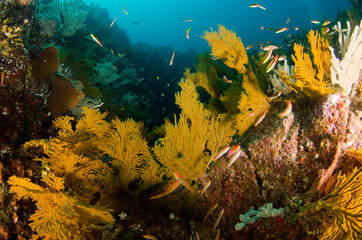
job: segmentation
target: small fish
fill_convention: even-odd
[[[330,24],[332,22],[329,20],[325,20],[322,24],[322,26],[325,26]]]
[[[286,55],[281,55],[278,59],[278,61],[282,61],[286,59]]]
[[[92,34],[90,34],[94,41],[101,47],[103,46],[97,38]]]
[[[125,9],[123,5],[122,4],[122,8],[126,15],[128,15],[128,13]]]
[[[192,19],[188,19],[184,20],[184,22],[192,22],[194,20]]]
[[[272,55],[272,53],[275,48],[274,47],[270,47],[268,51],[265,56],[265,58],[263,62],[264,65],[268,60],[269,60]]]
[[[260,29],[263,30],[264,28],[264,26],[261,26]]]
[[[271,27],[268,27],[267,30],[272,31],[276,30],[275,29]]]
[[[218,217],[214,224],[213,229],[213,231],[215,231],[221,220],[224,212],[224,210],[223,208],[220,212]]]
[[[218,154],[212,159],[215,160],[216,160],[223,156],[225,153],[229,151],[230,147],[226,147],[222,149],[218,152]]]
[[[223,79],[225,83],[233,84],[232,83],[234,82],[231,80],[227,79],[227,77],[225,76],[223,76]]]
[[[235,145],[231,147],[227,156],[227,158],[228,158],[240,149],[241,146],[239,145]]]
[[[157,238],[152,235],[144,235],[142,236],[146,239],[153,240],[157,240]]]
[[[122,58],[124,57],[119,53],[118,52],[118,56]]]
[[[268,51],[272,48],[273,49],[278,49],[279,47],[275,45],[268,45],[263,48],[264,51]]]
[[[250,111],[248,115],[248,117],[254,116],[255,112],[254,111]]]
[[[114,55],[114,52],[112,48],[111,51],[112,55]]]
[[[203,187],[200,193],[200,196],[202,196],[206,191],[210,185],[211,183],[211,181],[208,181]]]
[[[262,112],[262,113],[257,120],[254,125],[254,127],[257,127],[262,121],[265,117],[266,115],[266,111]]]
[[[119,16],[115,17],[111,24],[110,25],[111,28],[113,26],[115,22],[118,17]]]
[[[281,28],[280,28],[276,31],[275,32],[276,34],[284,32],[289,30],[289,28],[287,27],[283,27]]]
[[[291,114],[292,106],[292,105],[290,101],[288,100],[286,100],[287,107],[286,107],[284,111],[278,114],[278,117],[281,119],[288,115],[290,112]]]
[[[175,54],[175,48],[173,51],[173,55],[172,53],[171,59],[169,65],[171,66],[173,63],[174,58]]]
[[[4,80],[5,76],[4,72],[2,72],[1,75],[1,80],[0,85],[3,85]]]
[[[311,20],[311,23],[316,24],[320,24],[320,22],[316,20]]]
[[[261,5],[258,3],[254,3],[256,4],[250,4],[249,7],[252,8],[260,8],[264,10],[266,10],[266,8],[265,8]]]
[[[269,64],[267,67],[266,71],[267,73],[271,71],[275,66],[278,60],[279,56],[278,53]]]
[[[328,33],[330,29],[327,27],[323,28],[322,29],[322,34],[324,35]]]
[[[300,29],[297,27],[295,27],[295,31],[298,31]]]
[[[256,45],[253,44],[251,45],[249,45],[244,49],[248,50],[254,47]]]
[[[287,25],[290,21],[290,19],[289,16],[286,22]]]
[[[191,27],[190,26],[187,30],[186,34],[186,38],[189,39],[189,32]]]
[[[114,65],[111,66],[116,69],[117,70],[118,70],[116,66]]]
[[[279,91],[277,92],[273,95],[270,97],[269,96],[269,101],[271,101],[279,97],[282,93],[283,92]]]
[[[241,151],[242,150],[239,150],[233,154],[230,159],[226,168],[228,168],[240,157]]]
[[[158,75],[156,78],[158,81],[160,79]]]
[[[257,42],[257,46],[258,44],[261,48],[264,44],[260,42],[259,42]]]
[[[189,183],[183,176],[176,172],[173,173],[177,180],[182,184],[193,194],[195,194],[195,191]]]
[[[179,181],[175,181],[167,184],[159,190],[152,194],[150,198],[151,199],[155,199],[160,198],[169,194],[175,190],[181,183]]]
[[[196,236],[196,240],[200,240],[200,238],[198,232],[196,230],[195,234]]]
[[[209,208],[209,209],[206,214],[204,218],[205,221],[209,215],[217,208],[218,204],[217,203],[215,204]]]
[[[217,233],[215,239],[215,240],[219,240],[220,236],[220,232],[221,232],[220,228],[218,228]]]

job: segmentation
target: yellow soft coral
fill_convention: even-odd
[[[362,168],[356,168],[348,175],[338,174],[335,186],[331,193],[315,202],[308,204],[300,209],[305,210],[315,210],[326,209],[333,219],[332,225],[327,223],[331,220],[329,215],[326,220],[328,227],[323,233],[322,239],[361,239],[362,227],[362,174]]]
[[[291,56],[295,64],[295,73],[292,77],[296,80],[294,81],[288,81],[288,84],[298,91],[302,92],[309,97],[316,98],[326,95],[330,94],[336,91],[336,88],[332,86],[330,74],[330,64],[331,56],[328,41],[318,34],[318,32],[311,30],[308,35],[308,40],[311,46],[311,50],[313,57],[313,62],[310,55],[304,51],[304,47],[300,44],[294,44],[294,50],[295,54]]]
[[[33,231],[37,234],[34,238],[41,237],[48,240],[67,239],[85,240],[93,237],[95,230],[99,230],[106,227],[106,225],[112,225],[115,221],[109,210],[101,207],[96,207],[80,201],[76,198],[64,192],[64,179],[55,176],[51,172],[43,181],[48,185],[45,188],[33,183],[28,178],[21,178],[14,176],[10,177],[8,183],[11,185],[10,192],[15,193],[18,199],[25,198],[31,198],[37,202],[38,209],[30,218],[31,223],[29,224]]]
[[[244,134],[257,120],[260,116],[267,113],[270,109],[270,100],[263,92],[255,76],[251,71],[246,71],[248,72],[244,76],[243,89],[244,87],[245,91],[242,95],[240,100],[238,106],[240,113],[236,115],[236,120],[238,131],[240,135]]]
[[[239,37],[232,31],[228,30],[223,26],[219,25],[219,32],[210,31],[212,32],[206,32],[202,37],[208,41],[211,47],[212,55],[215,59],[221,59],[227,66],[236,70],[241,73],[244,73],[246,69],[244,65],[248,63],[248,59],[246,51],[244,46]]]
[[[116,176],[110,185],[119,185],[122,189],[130,194],[132,194],[128,187],[131,183],[142,177],[145,182],[154,184],[162,178],[160,168],[153,158],[149,149],[146,141],[142,138],[141,133],[140,124],[130,119],[121,122],[118,118],[112,121],[112,126],[109,137],[105,140],[106,142],[99,147],[113,160],[110,162],[111,166],[115,168],[117,173]]]
[[[229,144],[235,132],[231,121],[225,121],[224,116],[211,116],[211,112],[207,111],[198,99],[195,85],[190,78],[184,78],[180,84],[182,91],[176,95],[176,102],[182,110],[179,120],[177,121],[175,116],[175,124],[170,123],[166,124],[166,136],[159,141],[155,146],[153,150],[159,162],[168,168],[170,172],[176,172],[182,175],[188,180],[195,180],[205,172],[214,154],[221,148]]]

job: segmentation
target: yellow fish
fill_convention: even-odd
[[[97,38],[92,34],[90,34],[94,41],[101,47],[103,46]]]

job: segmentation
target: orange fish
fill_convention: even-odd
[[[4,80],[5,76],[4,72],[3,71],[1,74],[1,81],[0,85],[3,85]]]
[[[241,151],[242,150],[238,150],[238,151],[234,153],[230,159],[229,164],[228,162],[227,168],[228,168],[240,157]]]
[[[157,238],[152,235],[144,235],[142,236],[146,239],[153,240],[157,240]]]
[[[203,195],[210,185],[211,183],[211,181],[208,181],[202,189],[200,195],[201,197]]]
[[[265,117],[266,115],[266,111],[262,112],[262,113],[257,120],[254,125],[254,127],[257,127],[262,121]]]
[[[228,158],[240,149],[240,145],[235,145],[231,147],[227,156],[227,158]]]
[[[224,76],[223,77],[223,81],[224,79],[225,83],[229,83],[229,84],[233,83],[233,81],[226,78],[228,77]]]
[[[209,215],[217,208],[218,204],[217,203],[215,204],[209,208],[209,209],[206,214],[204,218],[205,221]]]
[[[223,156],[225,153],[229,151],[230,147],[226,147],[222,149],[221,149],[213,159],[214,160],[216,160]]]
[[[180,182],[179,181],[175,181],[170,183],[169,183],[164,186],[164,187],[157,191],[153,194],[151,195],[150,199],[155,199],[160,198],[169,194],[175,190],[180,184]]]
[[[195,192],[191,185],[188,182],[183,176],[176,172],[174,172],[174,175],[178,181],[184,185],[192,194],[195,194]]]

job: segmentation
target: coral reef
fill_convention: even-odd
[[[270,53],[256,52],[248,54],[237,34],[220,25],[218,31],[205,32],[203,37],[211,45],[211,54],[199,54],[194,71],[188,68],[179,82],[186,61],[195,56],[194,52],[180,53],[171,47],[153,47],[141,42],[132,46],[125,32],[114,23],[110,32],[108,11],[92,4],[88,6],[78,1],[55,1],[39,0],[36,4],[14,1],[0,1],[0,52],[0,114],[0,181],[0,239],[28,239],[32,238],[57,239],[141,239],[145,237],[163,239],[247,239],[325,239],[360,238],[361,192],[362,87],[359,56],[361,31],[355,18],[347,26],[345,33],[341,25],[335,26],[336,38],[327,33],[324,25],[321,34],[313,30],[301,38],[303,44],[294,44],[293,65],[280,65],[276,60],[286,51],[280,47],[274,51],[278,54],[267,64]],[[99,37],[102,47],[93,41],[89,34]],[[173,52],[177,56],[171,67],[168,60]],[[150,133],[147,128],[165,122]],[[328,46],[341,45],[335,53]],[[68,110],[75,116],[60,116]],[[291,45],[291,37],[284,36],[287,44]],[[50,127],[51,117],[57,117]],[[340,86],[345,92],[339,94]]]

